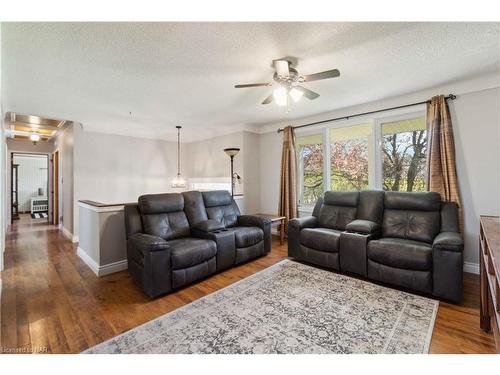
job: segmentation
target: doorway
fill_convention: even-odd
[[[16,220],[24,222],[41,223],[46,224],[49,220],[49,160],[48,155],[44,154],[18,153],[11,153],[11,224]]]

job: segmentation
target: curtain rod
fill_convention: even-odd
[[[344,119],[346,120],[352,118],[385,111],[399,109],[419,105],[423,104],[430,103],[430,100],[408,104],[387,108],[376,110],[345,116],[319,121],[292,127],[293,129],[297,129],[301,128],[320,124],[335,121]],[[455,100],[457,95],[452,94],[447,95],[444,100]],[[277,131],[278,133],[283,131],[283,128],[279,128]]]

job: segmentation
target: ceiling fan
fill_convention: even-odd
[[[272,64],[275,70],[273,77],[274,81],[278,83],[278,87],[267,97],[263,100],[262,104],[269,104],[274,100],[278,106],[287,106],[290,98],[297,103],[303,96],[310,100],[314,100],[321,95],[300,85],[309,82],[338,77],[340,74],[339,70],[334,69],[307,75],[300,75],[297,70],[293,67],[293,62],[289,59],[282,59],[274,60]],[[266,83],[242,84],[233,86],[236,88],[270,87],[274,85],[268,82]]]

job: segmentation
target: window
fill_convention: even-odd
[[[322,196],[325,190],[343,191],[369,189],[380,189],[396,191],[426,191],[426,169],[427,137],[425,112],[400,112],[395,116],[373,117],[354,124],[349,120],[332,124],[311,134],[297,134],[298,180],[299,205],[311,206]]]
[[[372,124],[359,125],[330,129],[330,186],[331,190],[343,191],[348,190],[359,190],[368,188],[369,184],[369,172],[373,168],[372,164],[373,159],[369,157],[371,149],[373,145],[373,128]]]
[[[322,196],[324,191],[323,164],[323,138],[321,134],[316,134],[312,135],[308,135],[297,138],[297,145],[299,177],[299,203],[305,205],[314,204],[318,198]]]
[[[427,135],[425,117],[418,117],[399,121],[382,123],[381,127],[382,143],[382,187],[385,190],[398,191],[425,191],[426,187],[425,183],[427,142]]]

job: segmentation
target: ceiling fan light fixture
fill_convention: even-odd
[[[287,99],[288,93],[286,88],[284,87],[280,87],[275,90],[274,89],[273,96],[274,100],[278,106],[286,106],[287,104]]]
[[[289,93],[292,99],[295,103],[299,101],[302,97],[303,96],[303,92],[294,87],[294,88],[291,89]]]

